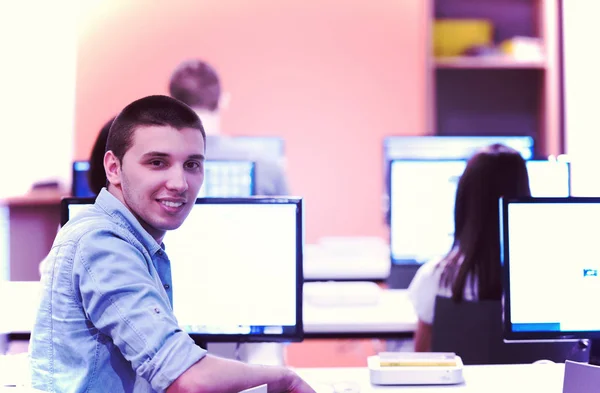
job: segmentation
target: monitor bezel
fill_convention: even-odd
[[[503,324],[503,333],[505,341],[524,341],[584,339],[596,339],[600,338],[600,331],[588,331],[550,332],[537,330],[525,331],[514,331],[510,318],[511,313],[510,278],[510,244],[508,227],[509,223],[508,205],[516,204],[600,204],[600,197],[572,197],[544,197],[502,198],[499,200],[500,210],[500,254],[502,286],[502,292],[503,310],[502,314]],[[582,308],[582,312],[588,312],[590,311]]]
[[[304,219],[303,204],[303,198],[294,196],[279,197],[259,196],[238,198],[210,197],[196,199],[195,204],[247,204],[251,205],[264,204],[288,204],[296,207],[296,320],[295,329],[285,334],[267,334],[255,335],[233,334],[212,334],[187,332],[194,341],[203,347],[205,343],[216,342],[299,342],[304,339],[303,316],[303,285],[304,281],[303,272]],[[96,198],[88,198],[66,197],[61,200],[61,226],[68,221],[69,204],[94,204]]]

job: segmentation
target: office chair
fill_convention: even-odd
[[[532,363],[539,360],[550,360],[554,362],[563,362],[569,360],[585,362],[589,361],[589,349],[580,342],[507,343],[503,342],[502,301],[464,301],[458,304],[450,298],[438,296],[436,299],[434,319],[432,330],[432,352],[454,352],[461,357],[465,365],[482,364],[515,364]]]

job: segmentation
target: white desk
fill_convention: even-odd
[[[465,366],[464,373],[465,382],[458,385],[417,386],[381,386],[371,385],[368,368],[298,368],[293,370],[313,387],[317,393],[365,393],[369,392],[380,393],[432,393],[436,392],[457,393],[515,393],[526,392],[561,393],[564,373],[564,364],[528,364],[526,365],[503,365]],[[10,359],[0,357],[0,371],[4,371],[5,378],[0,382],[27,385],[28,362],[25,356],[18,355],[12,358],[17,361],[5,362]],[[0,388],[0,392],[31,392],[25,388]]]
[[[417,319],[411,304],[408,299],[406,290],[382,290],[379,302],[372,306],[316,306],[307,301],[304,302],[303,311],[303,321],[306,338],[353,336],[384,337],[411,337],[416,329]]]
[[[458,385],[419,386],[381,386],[371,385],[368,368],[306,368],[294,369],[297,373],[310,384],[319,393],[361,393],[372,392],[391,393],[395,392],[404,393],[452,392],[463,393],[515,393],[526,392],[561,393],[562,389],[564,369],[564,364],[529,364],[525,365],[503,365],[465,366],[464,373],[465,383]],[[331,387],[338,383],[337,390]],[[344,392],[345,387],[351,388]]]
[[[306,338],[365,337],[411,337],[416,327],[417,319],[407,297],[406,290],[382,290],[380,300],[376,305],[368,306],[316,306],[305,300],[303,310],[304,328]],[[0,315],[8,316],[0,319],[0,334],[13,333],[29,333],[33,325],[38,300],[39,288],[39,282],[11,282],[0,282]]]

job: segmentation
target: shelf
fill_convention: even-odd
[[[37,206],[60,205],[62,198],[69,196],[69,193],[63,192],[56,190],[39,190],[34,192],[30,192],[24,195],[6,198],[0,200],[0,204],[7,205],[10,207],[25,206]]]
[[[546,63],[543,59],[537,60],[520,60],[512,58],[500,57],[449,57],[447,58],[434,58],[434,64],[435,68],[440,69],[546,69]]]

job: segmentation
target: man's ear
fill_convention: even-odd
[[[121,164],[117,157],[115,156],[113,152],[109,150],[105,153],[104,160],[104,166],[108,183],[117,186],[121,184]]]

